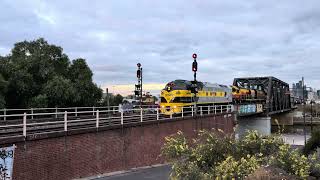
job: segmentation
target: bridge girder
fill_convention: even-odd
[[[289,84],[269,75],[268,77],[254,77],[236,78],[234,79],[233,84],[234,86],[245,87],[261,87],[261,88],[266,94],[265,109],[265,113],[268,114],[272,114],[276,112],[281,112],[290,110],[291,108],[289,89]]]

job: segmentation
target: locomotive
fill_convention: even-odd
[[[266,96],[266,93],[260,88],[247,88],[235,86],[231,86],[232,90],[232,92],[233,102],[236,103],[246,101],[252,101],[265,100]]]
[[[161,113],[166,115],[177,114],[182,112],[183,107],[190,107],[197,103],[197,106],[202,106],[230,104],[246,101],[251,101],[264,100],[266,95],[264,91],[258,88],[247,88],[235,86],[228,86],[215,83],[203,82],[198,81],[197,84],[198,92],[196,96],[194,96],[194,93],[191,93],[192,87],[192,81],[184,80],[175,80],[166,84],[165,88],[161,92],[160,99],[160,109]]]
[[[160,109],[162,114],[168,115],[180,113],[182,112],[182,107],[189,107],[195,104],[195,103],[199,106],[206,106],[216,104],[232,104],[232,93],[231,88],[225,85],[218,84],[214,84],[207,82],[197,82],[198,92],[195,98],[194,94],[190,92],[192,87],[192,82],[187,80],[176,80],[166,84],[165,88],[161,92],[160,99],[161,97],[160,105]]]

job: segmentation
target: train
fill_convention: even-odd
[[[187,107],[192,107],[196,102],[197,106],[202,106],[232,104],[239,102],[244,101],[262,100],[266,98],[266,93],[261,89],[246,88],[242,87],[234,86],[229,86],[215,83],[203,82],[198,81],[197,84],[198,92],[196,96],[194,96],[194,93],[191,93],[192,87],[192,81],[178,79],[170,82],[166,84],[164,89],[161,90],[160,99],[160,109],[161,113],[167,115],[178,114],[182,112]]]
[[[252,100],[254,101],[261,100],[265,100],[266,96],[266,93],[260,87],[258,88],[247,88],[235,86],[231,86],[232,90],[233,98],[233,102],[236,103],[243,101],[248,101]]]

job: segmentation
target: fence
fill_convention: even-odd
[[[150,121],[161,121],[175,118],[179,118],[197,116],[202,116],[208,114],[214,114],[229,113],[233,112],[233,105],[214,105],[212,106],[201,106],[196,109],[193,107],[175,107],[177,108],[181,108],[181,112],[169,115],[165,115],[161,112],[165,109],[150,107],[127,109],[121,109],[114,107],[109,110],[104,107],[92,107],[91,111],[86,110],[87,107],[79,108],[47,108],[44,110],[54,110],[54,112],[38,112],[43,109],[28,109],[28,112],[17,114],[5,114],[0,116],[3,120],[0,124],[0,137],[26,136],[32,134],[69,131],[69,130],[91,128],[97,128],[109,126],[122,125],[134,123],[140,123]],[[35,110],[39,111],[35,113]]]

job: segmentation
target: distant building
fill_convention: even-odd
[[[307,88],[304,88],[305,90],[303,94],[303,88],[302,81],[297,82],[299,83],[293,83],[292,88],[292,93],[295,99],[299,99],[301,100],[303,99],[303,95],[304,93],[304,98],[307,99],[308,97],[308,93],[306,89]]]
[[[308,99],[307,99],[310,103],[310,101],[314,101],[318,100],[318,96],[316,92],[314,91],[309,91],[308,94]]]

